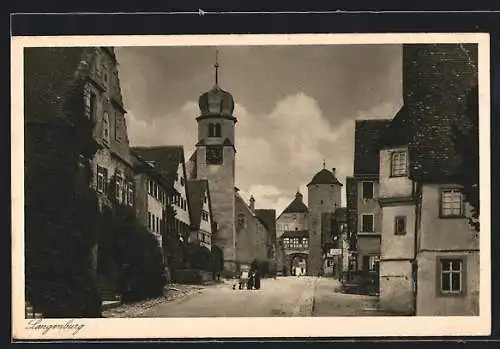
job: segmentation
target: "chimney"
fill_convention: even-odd
[[[336,175],[336,168],[332,168],[332,172],[335,177]]]
[[[253,195],[251,196],[249,202],[250,200],[249,206],[250,210],[254,211],[255,209],[255,200],[253,196]]]

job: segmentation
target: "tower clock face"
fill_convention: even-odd
[[[223,162],[223,148],[220,146],[208,146],[206,152],[206,160],[207,164],[212,165],[221,165]]]

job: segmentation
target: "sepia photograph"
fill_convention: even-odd
[[[489,38],[483,34],[329,35],[277,35],[124,37],[13,37],[12,43],[13,334],[28,339],[69,338],[135,338],[259,336],[418,335],[487,334],[490,328],[489,125]]]

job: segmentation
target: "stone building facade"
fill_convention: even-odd
[[[236,204],[235,208],[236,216],[236,251],[237,261],[236,270],[240,270],[243,265],[250,267],[251,262],[255,259],[260,262],[268,261],[268,229],[264,222],[261,221],[257,215],[254,208],[245,202],[236,189],[235,190],[235,198]]]
[[[209,184],[207,180],[188,180],[188,191],[190,207],[191,223],[191,232],[189,240],[192,243],[196,243],[212,252],[212,240],[214,237],[214,226],[211,200],[210,195]]]
[[[404,105],[381,136],[379,143],[380,157],[380,202],[383,214],[382,257],[380,281],[381,289],[381,306],[390,310],[427,316],[454,316],[477,315],[479,311],[479,234],[468,224],[469,206],[456,182],[462,160],[454,150],[452,124],[466,127],[469,122],[465,102],[477,87],[477,45],[441,44],[437,45],[403,45],[403,89]]]
[[[306,230],[289,230],[291,231],[286,231],[280,236],[279,241],[283,256],[283,269],[282,271],[284,276],[293,276],[308,275],[308,267],[310,250],[309,247],[309,232]]]
[[[234,110],[234,101],[232,95],[219,87],[218,80],[212,89],[200,96],[199,101],[200,114],[196,119],[198,126],[198,140],[196,144],[196,149],[189,161],[189,166],[192,170],[190,179],[205,179],[209,181],[214,219],[217,223],[217,238],[214,242],[222,251],[224,262],[224,269],[231,273],[237,270],[235,212],[236,198],[234,190],[235,186],[235,160],[236,156],[235,139],[235,128],[237,120],[233,114]]]
[[[322,223],[321,221],[323,213],[334,212],[336,209],[341,207],[341,189],[342,185],[335,176],[335,167],[331,171],[324,168],[317,173],[307,185],[308,191],[308,197],[309,219],[308,225],[309,229],[309,245],[308,268],[308,275],[318,275],[323,273],[323,257],[322,234]]]
[[[378,137],[391,120],[371,120],[355,120],[355,129],[354,171],[352,179],[349,179],[348,196],[348,208],[355,217],[353,221],[355,225],[355,233],[357,237],[355,253],[351,257],[356,259],[352,261],[353,271],[360,283],[371,283],[375,288],[374,292],[378,291],[377,286],[379,275],[379,267],[381,251],[382,213],[378,200],[379,192],[379,154],[375,147]]]
[[[281,237],[285,231],[308,231],[309,215],[309,211],[303,200],[303,195],[298,191],[297,191],[294,199],[283,211],[276,220],[276,227],[277,251],[276,255],[277,263],[277,270],[283,273],[285,269],[286,260],[280,242]]]

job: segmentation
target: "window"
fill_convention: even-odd
[[[152,216],[150,212],[148,212],[148,228],[149,230],[153,230],[152,225]]]
[[[116,200],[120,200],[121,196],[122,188],[122,182],[121,175],[119,171],[117,171],[116,174],[115,187],[116,185],[115,192],[115,196]]]
[[[223,148],[220,146],[208,146],[206,150],[206,161],[208,165],[221,165],[223,162]]]
[[[185,182],[184,183],[184,178],[182,177],[180,177],[180,182],[181,186],[184,186]]]
[[[94,120],[95,120],[96,102],[96,94],[91,91],[87,90],[84,92],[85,108],[85,114],[89,119]]]
[[[109,115],[107,111],[103,113],[103,138],[106,143],[109,143],[110,139],[109,140],[110,136],[109,134],[110,130],[109,119]]]
[[[349,258],[349,270],[353,271],[357,271],[358,269],[358,259],[357,254],[355,254],[353,253]]]
[[[333,267],[334,263],[333,259],[327,259],[327,267]]]
[[[156,220],[156,232],[160,232],[160,227],[159,229],[160,225],[159,222],[159,218],[157,215]]]
[[[202,212],[202,218],[204,221],[208,221],[209,216],[208,213],[209,212],[203,211]]]
[[[245,227],[246,222],[245,215],[241,213],[239,215],[238,213],[237,224],[238,229],[244,229]]]
[[[128,204],[128,187],[129,183],[124,180],[123,183],[122,194],[121,192],[122,199],[122,203],[127,204]]]
[[[221,137],[221,125],[218,123],[209,123],[208,128],[208,137]]]
[[[440,259],[439,263],[440,267],[440,292],[443,294],[461,294],[464,290],[463,283],[464,261],[461,259]]]
[[[363,214],[362,217],[362,232],[374,232],[374,216],[371,214]]]
[[[101,193],[103,193],[106,191],[107,177],[107,169],[99,166],[97,166],[97,191]]]
[[[442,189],[441,192],[441,200],[440,204],[441,210],[441,217],[459,217],[463,216],[463,197],[461,192],[457,189]]]
[[[397,177],[400,176],[406,176],[407,174],[408,164],[407,151],[396,151],[398,152],[393,152],[391,156],[391,176]]]
[[[204,203],[207,203],[208,199],[207,201],[207,196],[205,196],[204,199]]]
[[[395,234],[399,235],[403,235],[406,234],[406,216],[396,216],[395,219]]]
[[[373,182],[362,182],[362,195],[363,199],[373,199],[374,193],[374,186]]]

